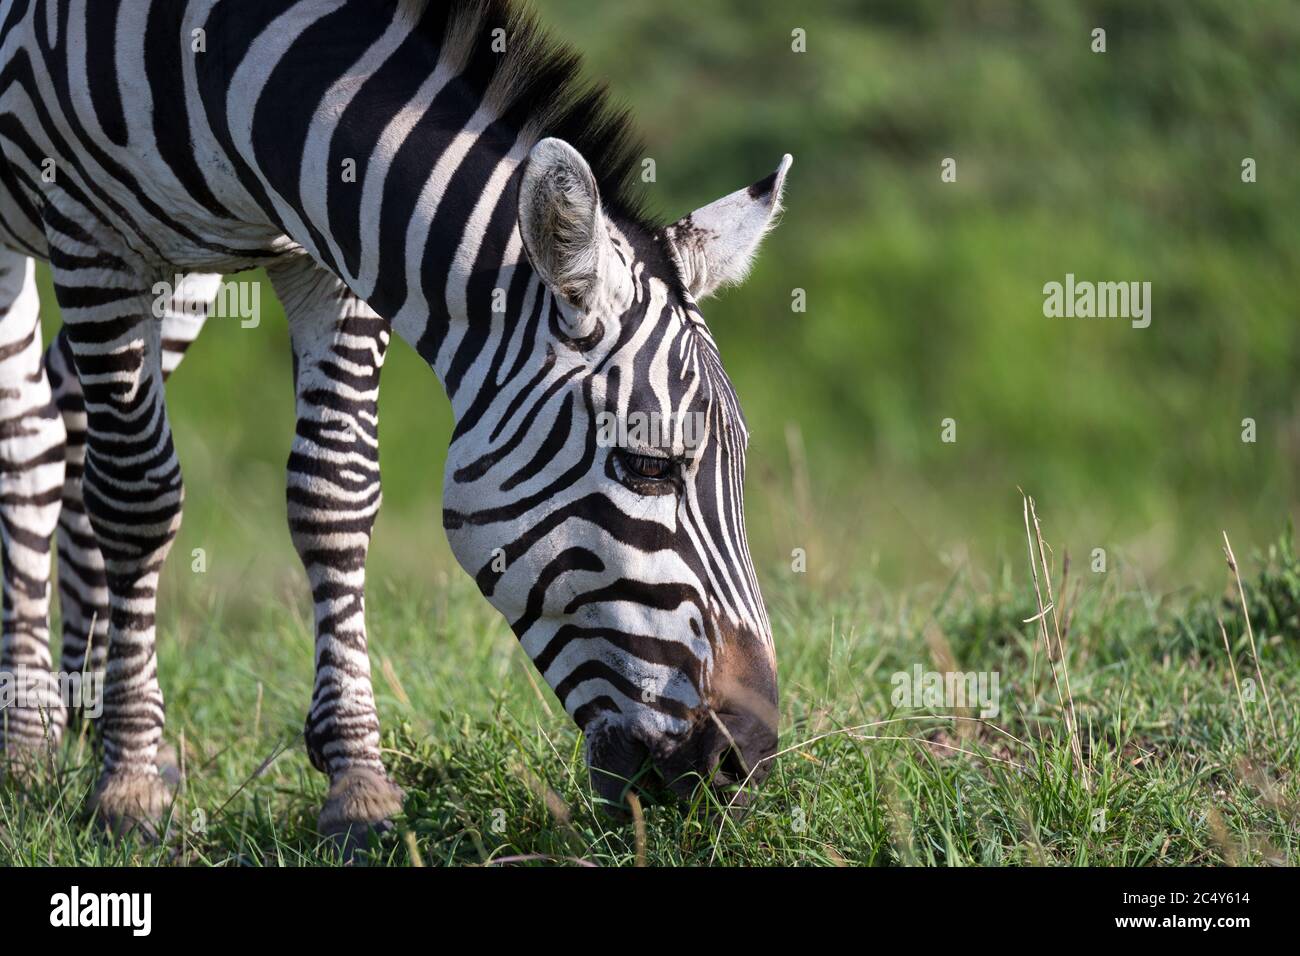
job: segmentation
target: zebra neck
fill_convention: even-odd
[[[288,235],[338,275],[424,357],[442,381],[458,413],[473,401],[466,386],[481,355],[486,364],[494,342],[509,342],[516,327],[550,302],[524,255],[517,227],[517,193],[520,166],[537,136],[526,118],[495,106],[489,81],[499,56],[486,45],[446,42],[433,20],[447,16],[443,3],[428,4],[419,23],[402,14],[403,5],[340,3],[217,4],[200,22],[223,57],[198,57],[197,84],[209,122],[238,179],[238,190]]]
[[[540,322],[548,320],[554,308],[553,298],[525,257],[517,223],[518,159],[498,156],[481,146],[466,156],[437,202],[423,248],[411,261],[419,265],[407,274],[419,277],[405,290],[397,288],[403,304],[395,309],[382,283],[368,302],[379,313],[392,318],[394,330],[425,359],[442,383],[458,419],[480,398],[479,391],[491,391],[524,370]]]

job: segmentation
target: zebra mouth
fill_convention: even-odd
[[[701,786],[707,786],[730,807],[745,807],[769,773],[776,740],[775,731],[746,714],[712,713],[703,717],[687,735],[666,747],[647,744],[635,730],[611,718],[586,729],[589,768],[593,789],[609,810],[619,815],[625,811],[627,793],[634,793],[645,803],[670,803],[691,799]]]
[[[584,731],[587,744],[587,759],[592,785],[597,797],[606,804],[607,808],[621,811],[625,807],[627,792],[643,793],[654,774],[649,747],[619,724],[607,719],[599,719]]]

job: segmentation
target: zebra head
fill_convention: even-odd
[[[529,656],[585,734],[587,762],[597,794],[619,805],[628,783],[688,795],[702,779],[721,790],[756,784],[766,776],[776,746],[777,690],[773,637],[750,557],[741,502],[747,433],[738,400],[696,303],[720,287],[743,279],[762,237],[777,215],[790,156],[770,176],[659,229],[609,209],[583,155],[560,139],[537,142],[518,176],[518,232],[532,275],[516,329],[503,322],[501,359],[475,422],[458,421],[445,478],[444,517],[453,551],[494,606],[505,615]]]

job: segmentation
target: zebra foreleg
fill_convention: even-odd
[[[49,641],[50,545],[58,515],[64,468],[64,430],[41,360],[39,306],[32,261],[20,254],[0,249],[0,527],[3,543],[3,634],[0,661],[0,770],[29,771],[61,738],[65,709],[62,687],[52,671]]]
[[[67,434],[64,485],[58,527],[59,598],[62,636],[61,670],[102,680],[108,645],[109,594],[103,559],[83,502],[82,490],[87,422],[84,403],[66,330],[60,331],[45,353],[45,366]],[[198,337],[221,282],[220,275],[190,274],[172,290],[162,317],[162,371],[164,380],[177,368],[189,346]],[[69,709],[70,722],[82,711],[75,706]]]
[[[84,243],[76,241],[72,252],[53,255],[55,284],[85,406],[87,431],[82,491],[85,509],[104,560],[109,622],[101,723],[104,764],[94,799],[95,809],[111,830],[140,829],[152,835],[172,796],[155,764],[164,725],[163,696],[158,682],[155,646],[156,598],[160,571],[180,526],[183,495],[181,474],[166,413],[161,362],[161,323],[155,316],[152,281],[115,256],[86,255]],[[55,232],[50,245],[71,241]]]
[[[271,271],[276,290],[288,317],[295,359],[297,427],[287,468],[287,512],[292,538],[310,580],[315,614],[315,683],[304,735],[312,764],[330,777],[330,793],[317,823],[321,833],[340,840],[349,853],[364,841],[369,830],[382,829],[401,808],[402,792],[388,779],[379,755],[380,728],[372,690],[364,613],[365,564],[373,523],[381,501],[378,450],[378,393],[380,373],[391,328],[333,276],[304,260]]]

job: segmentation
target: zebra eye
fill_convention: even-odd
[[[639,454],[624,450],[620,450],[620,458],[627,471],[640,478],[652,481],[667,481],[675,477],[676,471],[675,462],[669,458]]]

